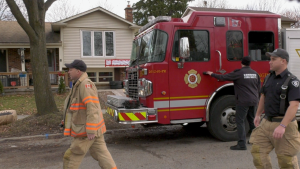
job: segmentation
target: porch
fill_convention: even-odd
[[[20,89],[32,89],[34,88],[33,83],[34,77],[33,79],[32,73],[24,72],[0,72],[0,80],[2,83],[3,87],[5,91],[8,91],[12,89],[19,89],[16,91],[23,91]],[[58,88],[58,86],[60,82],[60,78],[63,78],[66,87],[69,87],[68,74],[60,71],[56,71],[58,72],[49,72],[50,78],[51,88]]]

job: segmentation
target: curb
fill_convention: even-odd
[[[46,135],[42,135],[26,136],[20,137],[4,138],[0,139],[0,143],[6,141],[19,141],[23,139],[39,138],[52,139],[55,137],[59,136],[63,136],[63,133],[59,133],[55,134],[48,134],[48,138],[46,138]],[[105,134],[111,134],[124,133],[126,131],[143,131],[141,130],[147,131],[152,129],[156,129],[156,127],[152,127],[146,128],[142,127],[144,128],[135,128],[119,129],[107,130]],[[172,125],[170,126],[159,126],[160,129],[167,129],[171,127],[172,127]]]
[[[35,136],[30,136],[16,137],[6,138],[0,139],[0,142],[9,141],[17,141],[23,139],[39,138],[46,138],[47,136],[45,135],[33,135]],[[56,136],[63,136],[63,133],[59,133],[55,134],[48,134],[48,140],[49,139],[50,139]]]
[[[51,139],[52,139],[57,136],[63,136],[63,133],[59,133],[55,134],[49,134],[48,133],[48,138],[46,138],[47,136],[45,135],[40,135],[28,136],[18,137],[4,138],[0,139],[0,142],[9,141],[18,141],[22,139],[40,138]],[[135,128],[133,129],[130,128],[126,129],[119,129],[111,130],[107,130],[105,134],[109,134],[122,133],[125,131],[138,131],[142,129],[145,130],[145,128]]]

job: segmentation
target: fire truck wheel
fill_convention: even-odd
[[[210,132],[213,136],[220,140],[225,141],[234,141],[238,140],[237,132],[237,128],[235,120],[235,96],[231,95],[227,95],[219,98],[214,102],[211,108],[209,121],[207,125]],[[245,129],[247,134],[249,130],[249,125],[246,119],[245,121]]]

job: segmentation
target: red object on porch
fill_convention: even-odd
[[[11,86],[16,86],[16,81],[11,81]]]

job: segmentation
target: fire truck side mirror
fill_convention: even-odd
[[[190,56],[189,40],[188,37],[182,37],[180,40],[179,48],[180,52],[179,50],[179,55],[182,60],[182,62],[180,63],[178,63],[178,68],[183,68],[184,64],[186,58],[187,60]]]

